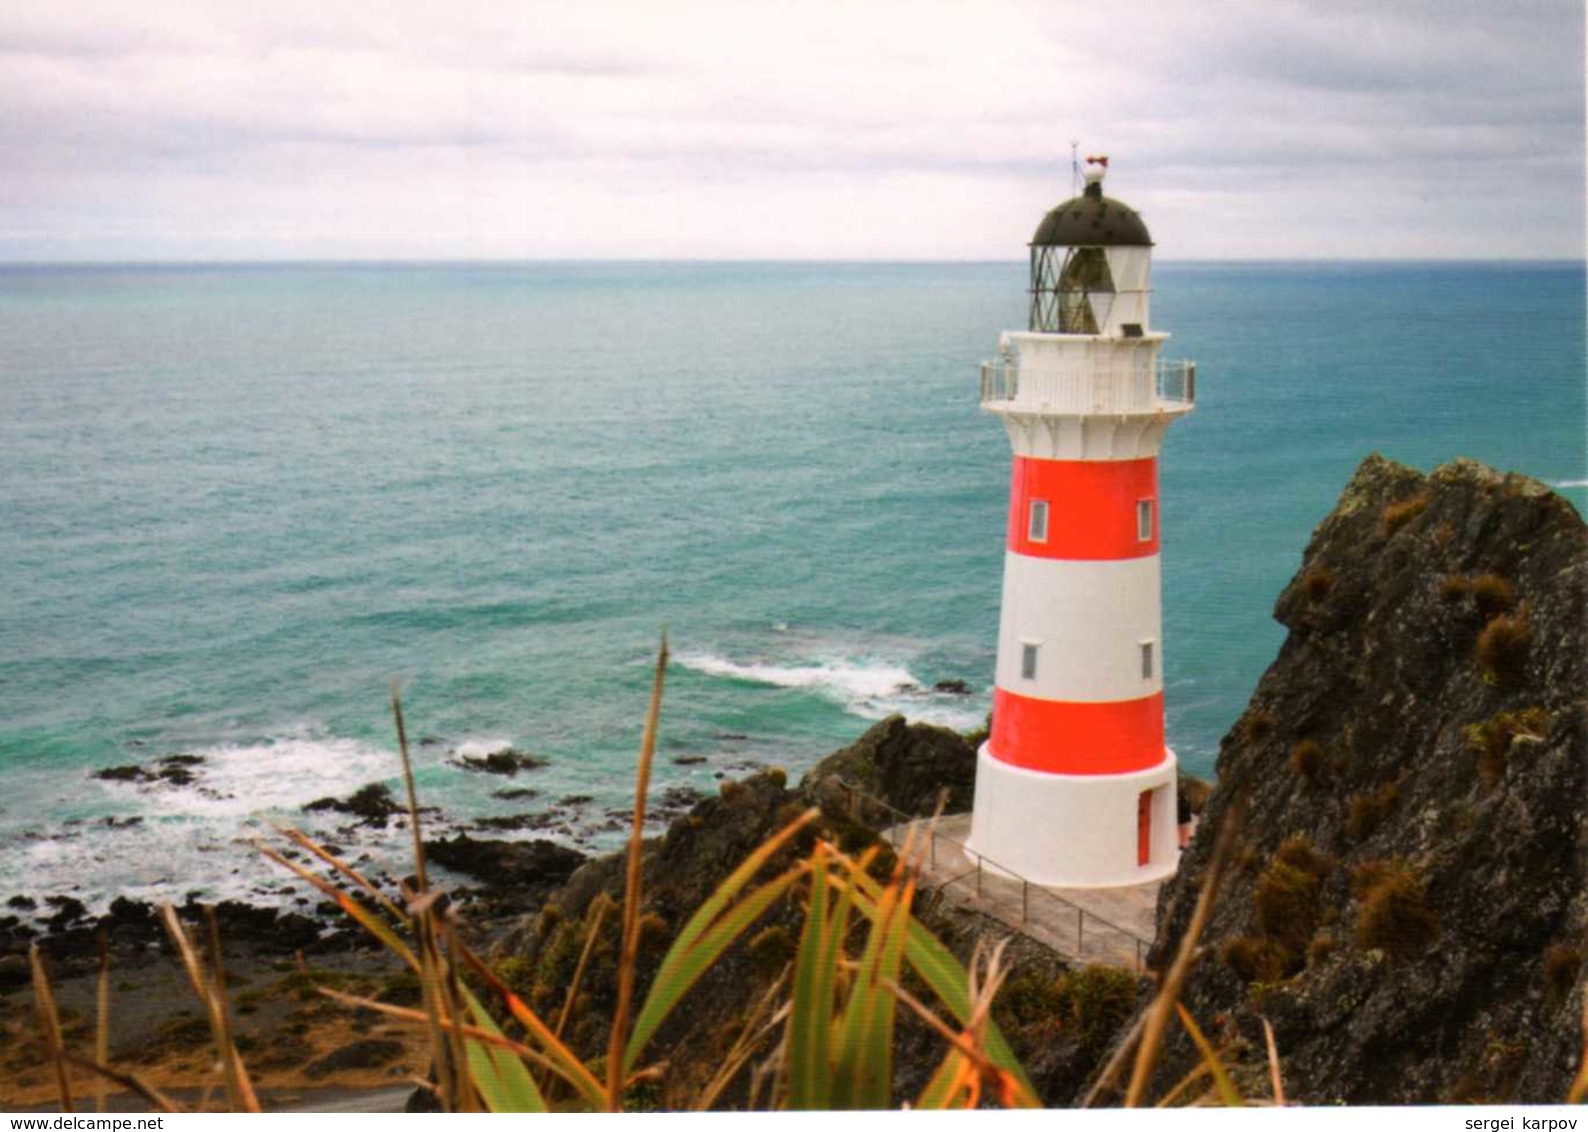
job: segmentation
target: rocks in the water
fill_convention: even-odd
[[[491,886],[500,894],[511,892],[521,896],[534,892],[543,892],[564,882],[586,859],[582,853],[545,839],[525,842],[513,842],[475,839],[462,832],[454,837],[424,842],[427,859],[446,868],[465,873]]]
[[[553,827],[563,821],[564,817],[559,811],[551,810],[546,812],[498,816],[488,816],[476,819],[473,824],[475,828],[487,830],[506,831],[525,829],[545,829]]]
[[[491,796],[502,800],[513,801],[520,801],[532,799],[539,796],[541,791],[535,788],[523,787],[516,787],[491,792]]]
[[[672,758],[671,761],[674,765],[683,766],[691,766],[704,764],[708,761],[706,756],[694,755],[680,755]]]
[[[33,899],[25,895],[14,895],[7,900],[6,905],[10,907],[25,911],[31,911],[37,909],[37,902]]]
[[[824,807],[836,811],[848,806],[847,785],[909,815],[929,816],[937,810],[940,794],[946,793],[945,813],[968,811],[974,790],[976,751],[959,733],[932,725],[907,722],[903,716],[893,715],[874,725],[852,745],[828,756],[806,775],[802,786]]]
[[[933,686],[933,691],[937,693],[959,695],[972,695],[972,689],[966,681],[961,679],[947,679],[938,681]]]
[[[1240,720],[1220,744],[1217,781],[1179,872],[1161,891],[1157,963],[1174,953],[1185,930],[1219,829],[1246,799],[1235,862],[1219,892],[1182,1000],[1204,1027],[1219,1023],[1233,1046],[1251,1050],[1249,1069],[1262,1073],[1265,1017],[1273,1024],[1287,1093],[1303,1102],[1353,1104],[1560,1103],[1580,1053],[1580,1022],[1588,972],[1588,842],[1583,839],[1588,781],[1588,645],[1585,635],[1588,530],[1569,503],[1534,481],[1459,460],[1426,476],[1376,456],[1366,459],[1312,539],[1295,577],[1278,598],[1274,615],[1290,632]],[[1166,1049],[1157,1085],[1165,1089],[1199,1060],[1191,1043],[1177,1034]],[[1485,651],[1498,625],[1516,646],[1503,656]]]
[[[405,810],[394,798],[390,787],[383,783],[372,783],[361,788],[345,799],[330,797],[321,798],[304,805],[304,810],[311,812],[324,812],[328,811],[348,814],[358,817],[363,824],[384,826],[388,818]]]
[[[454,764],[468,771],[509,776],[515,776],[520,770],[534,770],[548,765],[547,759],[509,747],[483,755],[459,755],[453,760]]]
[[[162,784],[175,787],[191,785],[198,779],[192,770],[205,762],[202,756],[188,754],[174,754],[160,759],[150,766],[134,764],[105,768],[91,773],[90,777],[98,780],[135,783],[149,785]]]
[[[71,896],[58,895],[48,897],[45,902],[47,906],[56,910],[54,914],[46,918],[45,922],[52,930],[60,931],[85,918],[88,911],[83,902]]]
[[[403,1054],[405,1047],[398,1040],[382,1038],[364,1038],[337,1049],[309,1063],[303,1070],[305,1076],[314,1081],[338,1072],[350,1070],[377,1068],[390,1063]]]

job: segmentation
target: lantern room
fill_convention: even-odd
[[[1115,337],[1138,337],[1147,332],[1152,238],[1139,215],[1127,206],[1102,194],[1107,158],[1088,159],[1084,193],[1047,212],[1030,243],[1030,332]]]

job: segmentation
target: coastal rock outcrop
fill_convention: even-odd
[[[1243,715],[1221,744],[1216,787],[1178,874],[1161,892],[1157,964],[1172,957],[1186,929],[1219,829],[1245,806],[1233,861],[1219,889],[1183,999],[1259,1096],[1267,1094],[1262,1019],[1272,1022],[1287,1092],[1310,1103],[1561,1102],[1579,1059],[1588,931],[1588,724],[1584,592],[1588,582],[1588,533],[1572,505],[1535,481],[1460,460],[1425,475],[1374,455],[1363,463],[1309,544],[1297,575],[1278,597],[1274,615],[1290,632]],[[1197,1062],[1183,1035],[1165,1052],[1157,1083],[1164,1089]]]
[[[969,810],[975,783],[976,749],[966,737],[946,728],[910,722],[895,714],[874,725],[853,744],[826,757],[804,777],[802,788],[817,802],[834,811],[850,804],[848,787],[876,799],[895,809],[911,816],[931,816],[942,798],[946,814]]]

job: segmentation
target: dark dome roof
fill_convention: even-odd
[[[1031,241],[1032,246],[1090,246],[1153,245],[1149,233],[1139,214],[1119,201],[1103,196],[1099,184],[1088,185],[1084,194],[1060,205],[1046,214]]]

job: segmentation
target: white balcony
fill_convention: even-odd
[[[1195,397],[1195,361],[1161,359],[1155,364],[1129,364],[1105,368],[1092,364],[1069,366],[1022,365],[1011,360],[984,362],[981,368],[981,404],[987,410],[1000,413],[1025,412],[1063,416],[1184,414],[1193,408]]]

